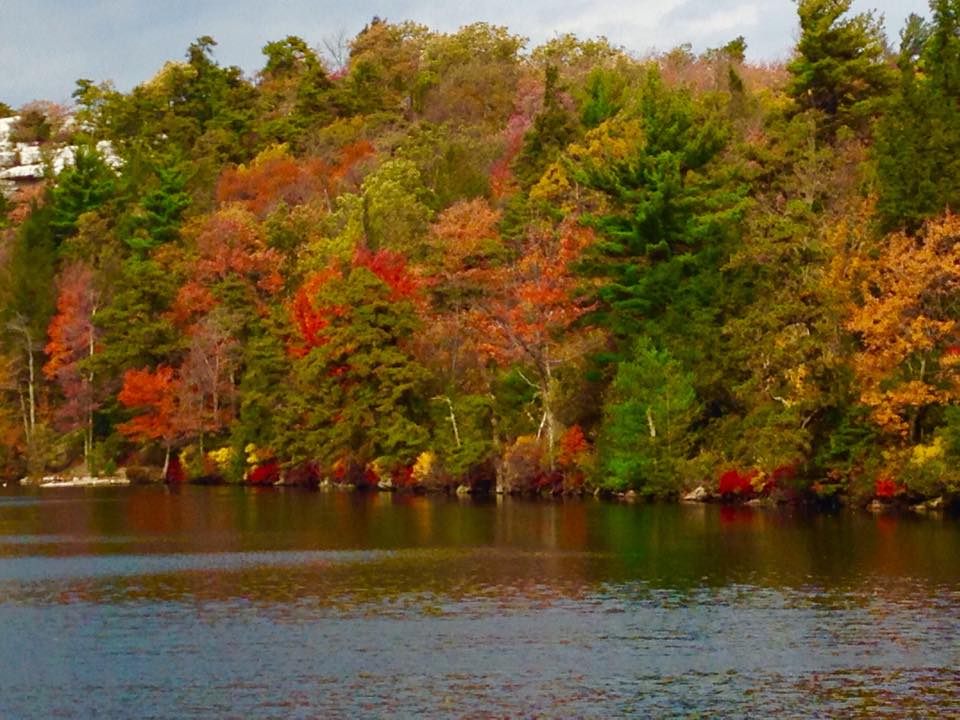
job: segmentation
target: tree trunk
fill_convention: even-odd
[[[171,453],[171,446],[169,442],[165,446],[165,455],[162,473],[162,481],[166,482],[169,468],[170,457]]]

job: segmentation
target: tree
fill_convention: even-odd
[[[599,280],[597,322],[608,328],[626,346],[639,334],[650,335],[659,345],[679,336],[690,350],[695,347],[692,336],[702,338],[715,323],[729,297],[725,291],[721,266],[743,215],[746,187],[722,161],[730,129],[717,108],[683,90],[667,89],[656,70],[648,70],[636,106],[588,133],[583,143],[569,147],[566,163],[569,180],[591,195],[580,201],[593,211],[585,214],[583,220],[598,231],[599,239],[587,252],[581,270]]]
[[[557,411],[558,389],[555,374],[558,367],[584,351],[585,347],[577,342],[584,337],[575,331],[576,323],[592,308],[575,294],[578,282],[571,270],[593,238],[590,231],[569,222],[557,228],[532,233],[519,261],[489,278],[498,285],[498,291],[474,313],[474,321],[487,338],[481,348],[500,364],[518,363],[532,369],[534,376],[531,380],[518,369],[519,376],[535,389],[541,412],[537,438],[546,435],[548,458],[552,464],[559,430]]]
[[[116,180],[115,174],[94,149],[81,147],[76,150],[73,164],[62,171],[56,185],[50,194],[52,209],[51,226],[57,239],[61,240],[75,233],[80,215],[97,209],[113,196]]]
[[[157,247],[178,239],[180,226],[184,214],[191,204],[191,199],[186,190],[187,174],[183,168],[174,164],[160,164],[156,169],[156,185],[142,196],[129,222],[130,227],[123,239],[126,244],[136,252],[143,255]]]
[[[416,167],[410,160],[394,159],[386,162],[365,178],[359,194],[347,194],[340,197],[335,220],[340,229],[336,237],[328,244],[343,256],[348,256],[358,244],[373,250],[384,249],[401,253],[415,260],[422,259],[425,249],[424,239],[433,215],[426,201],[427,193]]]
[[[202,451],[204,433],[220,433],[233,419],[236,409],[236,379],[238,367],[238,344],[233,334],[238,322],[227,313],[215,311],[204,317],[191,328],[187,354],[178,371],[180,387],[179,397],[181,414],[188,415],[193,419],[192,426],[199,431]]]
[[[902,228],[914,233],[927,220],[960,203],[960,74],[956,69],[960,52],[958,21],[960,10],[955,0],[933,2],[934,20],[930,25],[913,15],[901,35],[900,65],[901,73],[900,84],[876,130],[876,141],[873,156],[876,167],[878,199],[877,207],[883,229],[889,231]]]
[[[404,282],[391,283],[376,274],[376,265],[361,256],[355,263],[328,273],[322,282],[314,284],[312,306],[327,319],[320,336],[315,336],[307,352],[294,359],[292,375],[282,410],[283,424],[278,452],[292,463],[319,461],[328,467],[343,459],[361,468],[375,461],[388,471],[410,464],[424,446],[428,434],[421,424],[426,414],[422,392],[427,374],[411,355],[406,346],[417,327],[417,313],[411,300],[404,297]]]
[[[830,135],[840,125],[857,127],[872,110],[872,101],[887,92],[894,84],[893,70],[885,63],[886,42],[880,21],[871,13],[862,13],[845,19],[853,0],[798,0],[801,33],[795,59],[787,66],[792,76],[788,92],[802,110],[817,110],[826,116],[826,129]]]
[[[94,472],[91,463],[94,439],[94,413],[97,407],[92,359],[97,351],[98,329],[94,323],[101,303],[101,298],[93,271],[85,264],[75,263],[66,267],[60,276],[57,306],[58,313],[51,322],[48,333],[49,339],[45,349],[48,359],[43,370],[46,377],[57,382],[64,397],[64,403],[58,414],[63,429],[69,431],[84,428],[84,461],[88,472]]]
[[[693,435],[690,430],[699,410],[692,375],[684,371],[679,364],[668,352],[656,349],[648,339],[640,338],[635,346],[631,359],[619,363],[604,406],[604,418],[598,441],[600,481],[614,490],[637,489],[646,494],[662,496],[676,494],[682,481],[681,469],[693,446]]]
[[[166,477],[169,464],[171,449],[181,434],[182,417],[178,415],[179,408],[177,400],[178,384],[173,367],[161,365],[154,371],[144,368],[140,370],[128,370],[123,376],[123,386],[118,397],[123,406],[141,412],[128,421],[119,425],[118,430],[127,437],[140,442],[162,441],[166,450],[162,476]]]
[[[851,306],[847,327],[858,338],[859,350],[853,359],[853,368],[859,385],[861,402],[869,408],[874,422],[889,436],[906,444],[921,442],[930,410],[960,401],[960,385],[957,374],[960,363],[960,329],[955,303],[960,287],[960,221],[956,216],[949,215],[928,224],[918,239],[899,233],[889,236],[876,258],[860,257],[850,269],[857,280],[858,300]]]
[[[40,441],[44,424],[40,406],[42,387],[41,375],[43,340],[55,308],[56,243],[51,225],[52,212],[49,206],[38,207],[35,203],[30,213],[15,231],[9,253],[0,267],[0,320],[3,324],[0,339],[7,351],[7,356],[14,359],[13,370],[16,378],[18,402],[23,420],[26,445],[28,470],[32,476],[42,471],[43,449]]]
[[[565,107],[559,84],[559,70],[554,66],[548,65],[545,70],[545,77],[542,109],[534,119],[533,126],[524,138],[524,146],[514,162],[514,173],[523,188],[529,188],[538,180],[548,165],[577,137],[578,129],[575,118],[570,108]]]
[[[188,255],[174,258],[183,265],[188,279],[178,292],[173,310],[175,320],[184,328],[199,316],[222,304],[243,315],[261,310],[264,300],[280,290],[283,282],[279,272],[280,255],[266,244],[262,227],[253,215],[238,204],[225,207],[209,215],[198,218],[183,230],[188,243]]]

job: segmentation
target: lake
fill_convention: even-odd
[[[295,490],[151,486],[130,488],[0,490],[0,718],[631,717],[807,717],[960,716],[960,522],[848,512],[826,514],[712,506],[626,505],[594,501],[483,500]]]

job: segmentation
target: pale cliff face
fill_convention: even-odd
[[[74,162],[76,151],[75,146],[41,147],[39,143],[15,143],[12,138],[13,128],[21,116],[12,116],[0,119],[0,190],[8,195],[14,191],[18,184],[40,181],[46,174],[48,161],[55,175]],[[97,150],[111,167],[118,167],[120,163],[108,141],[101,141],[96,145]],[[63,121],[66,126],[73,123],[72,116]]]

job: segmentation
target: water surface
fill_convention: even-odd
[[[475,501],[388,495],[217,488],[145,488],[6,490],[0,493],[0,718],[599,717],[653,716],[798,717],[960,716],[960,523],[849,513],[825,515],[705,506],[632,506],[594,502]]]

